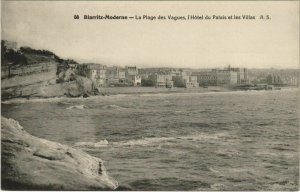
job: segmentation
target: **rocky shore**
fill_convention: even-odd
[[[1,117],[1,174],[2,189],[7,190],[113,190],[118,188],[118,182],[108,175],[101,159],[91,156],[84,152],[62,144],[35,137],[26,132],[22,126],[17,121],[3,117]]]
[[[92,93],[92,82],[88,78],[77,75],[76,78],[71,81],[68,79],[62,81],[58,83],[57,79],[55,74],[47,78],[44,78],[45,73],[36,73],[38,74],[33,74],[21,76],[18,76],[10,78],[2,79],[1,84],[1,99],[6,100],[16,98],[30,98],[34,97],[39,98],[46,98],[67,96],[68,97],[78,97]]]

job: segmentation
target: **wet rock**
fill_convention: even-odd
[[[83,98],[85,98],[89,97],[89,95],[85,93],[84,95],[83,93]]]
[[[101,159],[91,156],[84,152],[65,145],[39,138],[38,138],[27,133],[21,125],[15,120],[1,117],[1,161],[1,171],[2,189],[11,190],[111,190],[115,189],[119,186],[116,181],[108,175]]]
[[[80,76],[76,76],[76,80],[71,82],[66,82],[62,84],[63,89],[62,89],[65,94],[71,97],[79,97],[85,94],[91,93],[92,89],[92,81],[89,79],[85,77]]]
[[[59,73],[58,77],[58,81],[61,82],[63,82],[72,81],[76,79],[76,75],[74,71],[73,70],[69,68],[70,69],[65,70],[67,71],[61,71],[63,72]]]

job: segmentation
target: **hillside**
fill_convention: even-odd
[[[57,72],[55,73],[59,74],[62,71],[66,70],[68,68],[68,64],[72,63],[76,63],[77,65],[77,62],[71,59],[63,59],[61,58],[51,51],[45,50],[34,49],[26,46],[27,47],[20,47],[18,50],[17,47],[13,47],[9,46],[9,41],[2,40],[1,43],[1,68],[3,72],[3,68],[8,68],[8,67],[13,69],[30,65],[49,62],[58,64],[57,65]]]

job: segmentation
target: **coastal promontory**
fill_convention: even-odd
[[[9,190],[112,190],[117,188],[118,184],[113,178],[108,175],[101,159],[91,156],[84,152],[62,144],[35,137],[26,132],[22,126],[17,121],[3,117],[1,117],[1,151],[2,155],[1,168],[1,176],[2,189]]]

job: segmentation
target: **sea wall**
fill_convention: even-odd
[[[35,137],[26,132],[22,126],[17,121],[3,117],[1,117],[1,188],[7,190],[112,190],[118,188],[118,183],[108,175],[101,159],[91,156],[84,152],[62,144]]]

